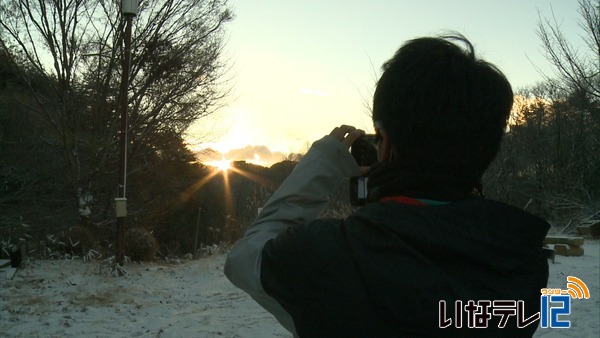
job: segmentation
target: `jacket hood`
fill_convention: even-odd
[[[439,318],[439,301],[444,300],[448,305],[448,317],[453,316],[454,301],[459,300],[519,300],[536,294],[536,299],[527,299],[532,310],[539,301],[539,288],[545,287],[547,280],[547,263],[542,250],[543,240],[550,226],[544,220],[513,207],[502,203],[478,198],[470,198],[442,205],[430,206],[418,206],[401,204],[397,202],[381,202],[373,203],[359,210],[345,221],[345,233],[359,271],[369,294],[384,318],[399,324],[432,326],[437,327]]]

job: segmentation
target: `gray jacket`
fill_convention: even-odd
[[[265,292],[260,282],[261,260],[262,251],[266,242],[274,238],[291,226],[310,224],[318,216],[328,204],[331,194],[346,178],[359,175],[359,170],[358,166],[346,147],[339,141],[329,135],[313,144],[310,149],[293,171],[268,201],[262,210],[254,224],[248,229],[243,237],[235,243],[227,258],[225,266],[225,274],[232,283],[246,292],[277,319],[286,329],[295,334],[296,330],[291,316],[283,309],[279,303]]]

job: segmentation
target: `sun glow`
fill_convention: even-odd
[[[223,156],[222,160],[207,161],[202,163],[208,166],[212,167],[216,170],[211,170],[203,177],[182,192],[180,198],[182,202],[188,201],[201,189],[208,183],[214,179],[222,180],[223,187],[224,208],[227,215],[234,215],[238,207],[235,203],[237,200],[236,196],[239,196],[240,183],[239,176],[242,176],[249,180],[253,181],[264,187],[272,187],[273,183],[271,180],[255,173],[244,170],[243,164],[239,165],[230,160],[226,160]],[[239,177],[235,181],[237,184],[232,185],[230,181],[231,177]]]
[[[218,161],[214,161],[207,163],[207,164],[216,168],[220,171],[225,172],[226,172],[232,168],[231,165],[231,161],[230,161],[223,159]]]

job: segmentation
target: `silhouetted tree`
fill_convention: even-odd
[[[62,155],[56,152],[54,145],[57,141],[53,134],[48,132],[48,127],[44,120],[31,113],[31,107],[36,105],[36,101],[22,75],[33,71],[27,69],[20,64],[16,64],[6,49],[0,49],[0,210],[0,227],[27,225],[32,221],[50,224],[67,219],[75,220],[72,215],[77,212],[77,206],[70,202],[68,189],[69,185],[64,176],[59,174],[64,171],[64,162],[55,159]],[[36,79],[34,88],[41,95],[48,95],[51,84],[33,73],[27,75]],[[46,227],[41,230],[50,230]]]
[[[583,31],[581,35],[584,43],[580,46],[573,46],[564,34],[555,18],[540,18],[537,32],[548,59],[554,65],[558,79],[557,83],[564,91],[572,93],[582,99],[583,107],[587,108],[582,113],[590,114],[596,121],[600,121],[600,0],[578,0],[579,12],[581,16],[580,25]]]
[[[49,145],[60,151],[64,169],[56,173],[67,178],[72,204],[78,206],[83,201],[86,212],[80,214],[93,222],[102,222],[110,216],[116,189],[119,114],[117,106],[121,71],[123,28],[119,1],[21,0],[0,0],[0,36],[2,47],[13,64],[17,64],[17,56],[22,57],[24,66],[31,71],[19,73],[33,100],[27,108],[32,116],[48,126],[46,137],[51,140]],[[233,17],[224,0],[149,0],[141,2],[140,14],[135,21],[130,86],[129,161],[131,174],[136,176],[141,166],[158,164],[149,162],[157,153],[160,159],[166,159],[168,151],[178,151],[167,144],[181,141],[185,130],[192,122],[212,112],[225,93],[220,85],[224,67],[220,58],[223,41],[224,24]],[[48,86],[44,91],[38,90],[40,80]]]
[[[547,74],[543,83],[521,90],[516,97],[510,127],[498,156],[485,177],[487,195],[527,209],[550,219],[560,228],[571,223],[573,219],[595,214],[600,206],[600,118],[600,1],[579,0],[584,46],[573,46],[565,36],[556,19],[539,19],[538,34],[548,58],[556,68],[555,78]]]
[[[113,203],[117,190],[119,112],[118,108],[123,48],[123,26],[119,1],[23,0],[0,0],[0,172],[0,231],[0,240],[9,232],[18,239],[9,226],[32,225],[27,232],[43,238],[45,233],[57,232],[77,224],[93,225],[103,237],[112,237]],[[196,214],[180,202],[182,192],[207,175],[186,147],[182,134],[190,124],[215,110],[226,93],[223,76],[226,69],[221,57],[225,24],[233,18],[225,0],[147,0],[141,2],[140,12],[134,23],[129,96],[128,200],[131,223],[157,231],[195,218]],[[190,235],[181,231],[178,238]]]

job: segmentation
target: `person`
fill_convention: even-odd
[[[464,37],[457,34],[452,36],[424,37],[407,41],[385,65],[374,94],[372,113],[377,141],[378,162],[369,168],[360,168],[347,149],[365,132],[344,124],[314,144],[290,175],[268,201],[254,223],[234,245],[227,257],[224,272],[231,282],[248,293],[294,335],[305,337],[403,337],[474,336],[529,337],[536,331],[540,308],[540,289],[547,286],[548,266],[542,243],[549,228],[547,222],[518,208],[474,194],[486,170],[498,152],[513,102],[513,92],[507,79],[494,65],[475,57],[473,45]],[[335,190],[348,177],[368,174],[369,203],[343,219],[317,219]]]

